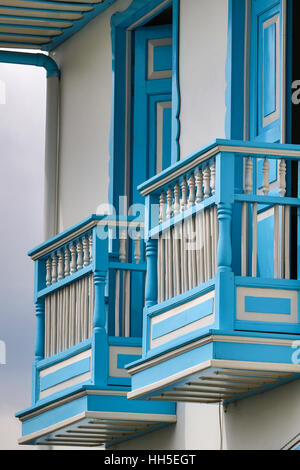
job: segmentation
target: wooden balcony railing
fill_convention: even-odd
[[[92,337],[93,330],[100,311],[106,319],[105,323],[108,334],[119,337],[141,336],[142,311],[144,302],[144,288],[146,265],[143,261],[143,224],[126,217],[122,221],[104,216],[95,215],[48,241],[29,253],[36,263],[35,278],[35,299],[38,324],[36,350],[36,359],[40,360],[60,353]],[[141,288],[139,296],[132,296],[132,279],[136,275]],[[99,282],[104,285],[104,296],[99,305],[96,300],[96,292]],[[137,314],[137,307],[140,313],[140,329],[133,327],[136,323],[131,314]],[[118,250],[118,254],[108,252],[113,232],[114,248]],[[133,261],[130,260],[131,252]]]
[[[297,212],[299,208],[299,195],[296,181],[300,154],[297,146],[274,144],[252,144],[248,142],[218,140],[190,157],[181,161],[140,186],[140,191],[146,198],[146,205],[149,209],[146,224],[149,229],[146,235],[148,260],[146,304],[150,307],[184,293],[213,279],[218,270],[232,270],[236,276],[279,279],[296,279],[300,274],[299,263],[296,258],[297,222]]]

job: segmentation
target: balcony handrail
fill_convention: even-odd
[[[241,141],[236,140],[217,139],[175,164],[141,184],[138,189],[144,197],[155,192],[164,186],[188,172],[207,160],[221,152],[228,153],[234,153],[238,155],[243,156],[250,154],[254,157],[260,158],[260,156],[267,155],[273,158],[300,159],[300,145],[284,144],[276,144],[270,143]]]
[[[143,227],[143,222],[139,221],[137,217],[131,216],[125,216],[103,215],[93,214],[83,220],[60,233],[42,243],[28,252],[28,256],[35,260],[40,258],[59,248],[61,246],[75,239],[84,233],[89,231],[99,224],[107,225],[112,228],[117,226],[122,228],[129,227],[127,228]]]
[[[198,213],[205,210],[209,208],[215,204],[216,199],[215,195],[203,200],[198,204],[186,209],[178,214],[175,215],[170,218],[165,220],[154,227],[149,231],[149,237],[153,239],[166,232],[171,228],[181,223],[190,219]]]

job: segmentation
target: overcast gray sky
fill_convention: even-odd
[[[30,406],[31,400],[31,369],[34,347],[35,326],[33,296],[33,263],[27,256],[28,250],[42,241],[43,176],[46,78],[44,69],[34,67],[0,64],[0,222],[1,263],[2,267],[0,277],[0,339],[5,341],[7,350],[6,365],[0,365],[0,449],[27,449],[17,445],[17,440],[20,435],[20,426],[14,416],[15,412]]]

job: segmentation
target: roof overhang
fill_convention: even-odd
[[[38,49],[46,51],[50,51],[59,45],[86,25],[89,21],[109,7],[116,0],[0,0],[0,47],[7,48]]]

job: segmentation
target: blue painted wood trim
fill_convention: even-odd
[[[130,364],[130,368],[134,366],[144,364],[151,359],[157,358],[168,351],[173,351],[179,347],[190,343],[196,339],[206,338],[209,335],[213,335],[226,336],[228,335],[236,337],[240,336],[243,337],[266,338],[283,339],[295,340],[299,340],[299,337],[297,333],[292,331],[289,333],[280,333],[277,331],[272,332],[270,331],[263,332],[255,330],[253,331],[242,330],[239,328],[232,329],[230,328],[225,328],[217,326],[217,328],[212,325],[211,327],[202,330],[196,334],[191,335],[182,337],[175,341],[166,345],[167,347],[164,346],[156,348],[148,352],[147,356],[143,356],[138,362],[137,360],[135,364]],[[236,326],[237,321],[233,324]]]
[[[0,63],[18,64],[36,66],[45,68],[47,76],[47,78],[54,76],[60,77],[60,71],[55,61],[50,57],[44,54],[36,53],[19,52],[5,51],[0,51]]]
[[[102,239],[97,236],[97,231],[94,229],[93,236],[93,255],[94,277],[94,313],[93,324],[92,347],[92,383],[96,385],[103,386],[107,385],[109,356],[108,346],[108,335],[107,331],[108,327],[108,320],[107,311],[105,303],[105,291],[108,266],[108,239]]]
[[[196,306],[191,308],[187,308],[186,310],[167,319],[154,324],[152,327],[152,340],[158,338],[192,323],[213,313],[214,300],[213,298],[203,302]]]
[[[172,36],[172,126],[171,149],[171,163],[173,164],[180,160],[180,147],[179,143],[180,131],[180,122],[179,118],[180,112],[180,87],[179,64],[179,46],[180,24],[180,0],[173,0],[172,3],[173,11]]]
[[[45,304],[44,299],[40,299],[35,302],[36,313],[36,329],[35,352],[35,362],[37,362],[43,359],[44,357],[44,353],[45,331]]]
[[[293,0],[287,0],[287,9],[286,46],[286,104],[286,127],[285,131],[287,143],[292,143],[292,110],[293,106],[292,101],[292,92],[293,94],[292,86],[292,82],[293,78],[292,75],[293,53],[294,55],[293,46]]]
[[[110,262],[109,265],[109,269],[125,270],[136,271],[142,271],[140,272],[146,271],[147,267],[147,266],[145,262],[137,264],[129,263],[114,262]]]
[[[141,347],[142,345],[142,338],[132,337],[121,337],[109,336],[108,341],[109,345],[122,346],[128,346]]]
[[[227,48],[226,71],[226,84],[225,101],[226,105],[225,132],[226,138],[231,139],[243,139],[244,129],[244,54],[245,32],[245,0],[229,0],[228,5],[228,37]]]
[[[37,292],[37,298],[40,298],[50,294],[55,291],[72,283],[89,274],[93,271],[92,265],[90,265],[68,276],[61,280],[56,282],[50,286],[47,287]]]
[[[74,377],[76,377],[90,371],[90,358],[85,358],[73,364],[64,367],[43,377],[40,377],[40,391],[43,391],[52,387],[58,384],[66,381]]]
[[[52,395],[46,398],[40,400],[35,404],[28,408],[16,413],[15,416],[18,417],[25,417],[29,413],[33,411],[37,411],[49,404],[54,403],[58,401],[62,398],[67,397],[86,390],[99,390],[99,387],[95,386],[89,382],[84,384],[79,384]],[[105,387],[101,387],[101,390],[116,390],[116,387],[109,385]],[[120,385],[117,390],[124,391],[128,391],[128,387]]]
[[[252,331],[258,331],[272,333],[272,332],[277,333],[282,333],[280,334],[286,333],[295,335],[300,333],[300,327],[299,323],[291,323],[269,322],[259,322],[247,320],[248,321],[242,320],[235,320],[234,323],[234,328],[240,331],[244,330],[252,333]],[[299,341],[299,336],[298,339]]]
[[[144,23],[149,21],[152,17],[157,15],[171,4],[172,0],[167,1],[165,0],[147,0],[145,3],[145,0],[133,0],[127,9],[122,12],[114,14],[111,19],[111,24],[112,28],[120,27],[121,28],[127,28],[146,15],[153,10],[155,10],[152,16],[147,17],[139,26],[142,26]]]
[[[253,313],[278,314],[283,314],[290,315],[291,311],[291,299],[279,298],[267,297],[263,297],[245,296],[245,311]]]
[[[102,221],[107,221],[106,227],[110,225],[113,226],[114,223],[120,223],[124,222],[124,227],[127,226],[127,222],[133,222],[137,220],[136,216],[118,215],[105,215],[91,214],[91,215],[74,225],[62,232],[58,234],[53,237],[48,239],[28,252],[28,256],[33,257],[31,256],[38,255],[39,251],[44,250],[59,242],[64,243],[64,239],[70,236],[75,233],[79,230],[83,230],[86,225],[87,227],[87,231],[91,230],[90,223],[93,227],[93,223],[96,226],[98,222]]]
[[[300,204],[300,198],[282,197],[278,195],[279,196],[266,196],[246,194],[235,194],[234,199],[238,202],[247,202],[251,203],[256,202],[259,204],[263,204],[272,206],[272,205],[276,204],[294,206],[298,207]]]
[[[292,290],[300,290],[300,284],[299,280],[272,279],[259,278],[249,277],[243,277],[235,276],[235,285],[238,286],[252,287],[265,288],[273,288]]]
[[[142,26],[151,19],[172,4],[173,6],[173,38],[172,42],[173,46],[173,64],[172,87],[172,147],[171,158],[172,162],[179,160],[179,117],[180,105],[178,51],[179,47],[178,43],[179,25],[179,4],[180,0],[150,0],[146,2],[143,0],[134,0],[125,11],[113,14],[111,20],[112,57],[113,55],[112,68],[113,79],[112,90],[112,115],[110,137],[110,156],[109,169],[110,181],[108,195],[109,202],[118,212],[119,194],[125,194],[124,188],[125,134],[126,131],[121,123],[125,121],[125,105],[127,92],[125,88],[126,78],[126,64],[125,59],[127,55],[126,46],[126,30],[132,25],[149,13],[153,12],[137,25]],[[132,122],[127,124],[132,126]],[[124,120],[119,117],[123,116]]]
[[[62,232],[47,240],[28,252],[28,256],[32,257],[42,250],[50,247],[54,244],[61,241],[65,238],[78,230],[82,229],[86,225],[93,221],[97,222],[108,216],[101,216],[94,214],[93,214],[74,225]]]
[[[192,162],[195,158],[199,157],[209,151],[213,151],[215,148],[215,154],[219,153],[219,147],[222,146],[222,152],[233,152],[238,156],[249,156],[249,148],[257,149],[266,149],[268,152],[268,157],[278,159],[284,158],[288,160],[296,160],[300,159],[300,145],[290,144],[266,143],[262,142],[224,139],[216,139],[185,158],[181,160],[145,182],[138,187],[138,191],[143,191],[153,184],[158,182],[167,176],[171,175],[174,172],[183,168]],[[289,151],[294,151],[299,152],[299,156],[290,156],[284,153]],[[280,156],[272,154],[272,150],[281,151],[282,153]],[[251,156],[258,158],[262,157],[254,152]],[[233,147],[233,149],[226,150],[226,147]],[[209,158],[211,158],[211,154]]]
[[[104,411],[111,410],[116,412],[131,413],[162,414],[175,415],[176,405],[168,402],[162,403],[151,402],[143,400],[132,401],[127,400],[126,396],[115,396],[111,395],[103,396],[92,395],[81,397],[75,395],[73,400],[68,402],[60,403],[48,410],[42,410],[42,413],[32,418],[27,419],[23,414],[24,420],[22,426],[24,435],[30,434],[66,420],[79,414],[88,411]],[[123,388],[127,392],[129,387],[121,387],[117,389]]]
[[[139,358],[140,360],[141,355],[127,354],[118,354],[117,359],[117,368],[122,369],[124,369],[126,365],[138,360]]]
[[[131,378],[129,377],[109,377],[108,380],[108,384],[110,385],[117,386],[121,386],[125,387],[126,386],[128,390],[130,390],[131,382]]]
[[[182,305],[204,295],[205,294],[212,291],[215,287],[215,279],[211,279],[205,283],[177,296],[175,296],[150,308],[147,309],[147,314],[150,318],[161,314],[162,313]]]
[[[41,370],[45,368],[47,368],[58,363],[66,360],[91,348],[91,339],[88,339],[66,350],[49,357],[42,360],[37,363],[37,370]]]
[[[146,278],[145,297],[145,307],[151,307],[157,303],[157,250],[158,252],[157,244],[157,240],[152,239],[148,239],[146,243],[147,272]]]

